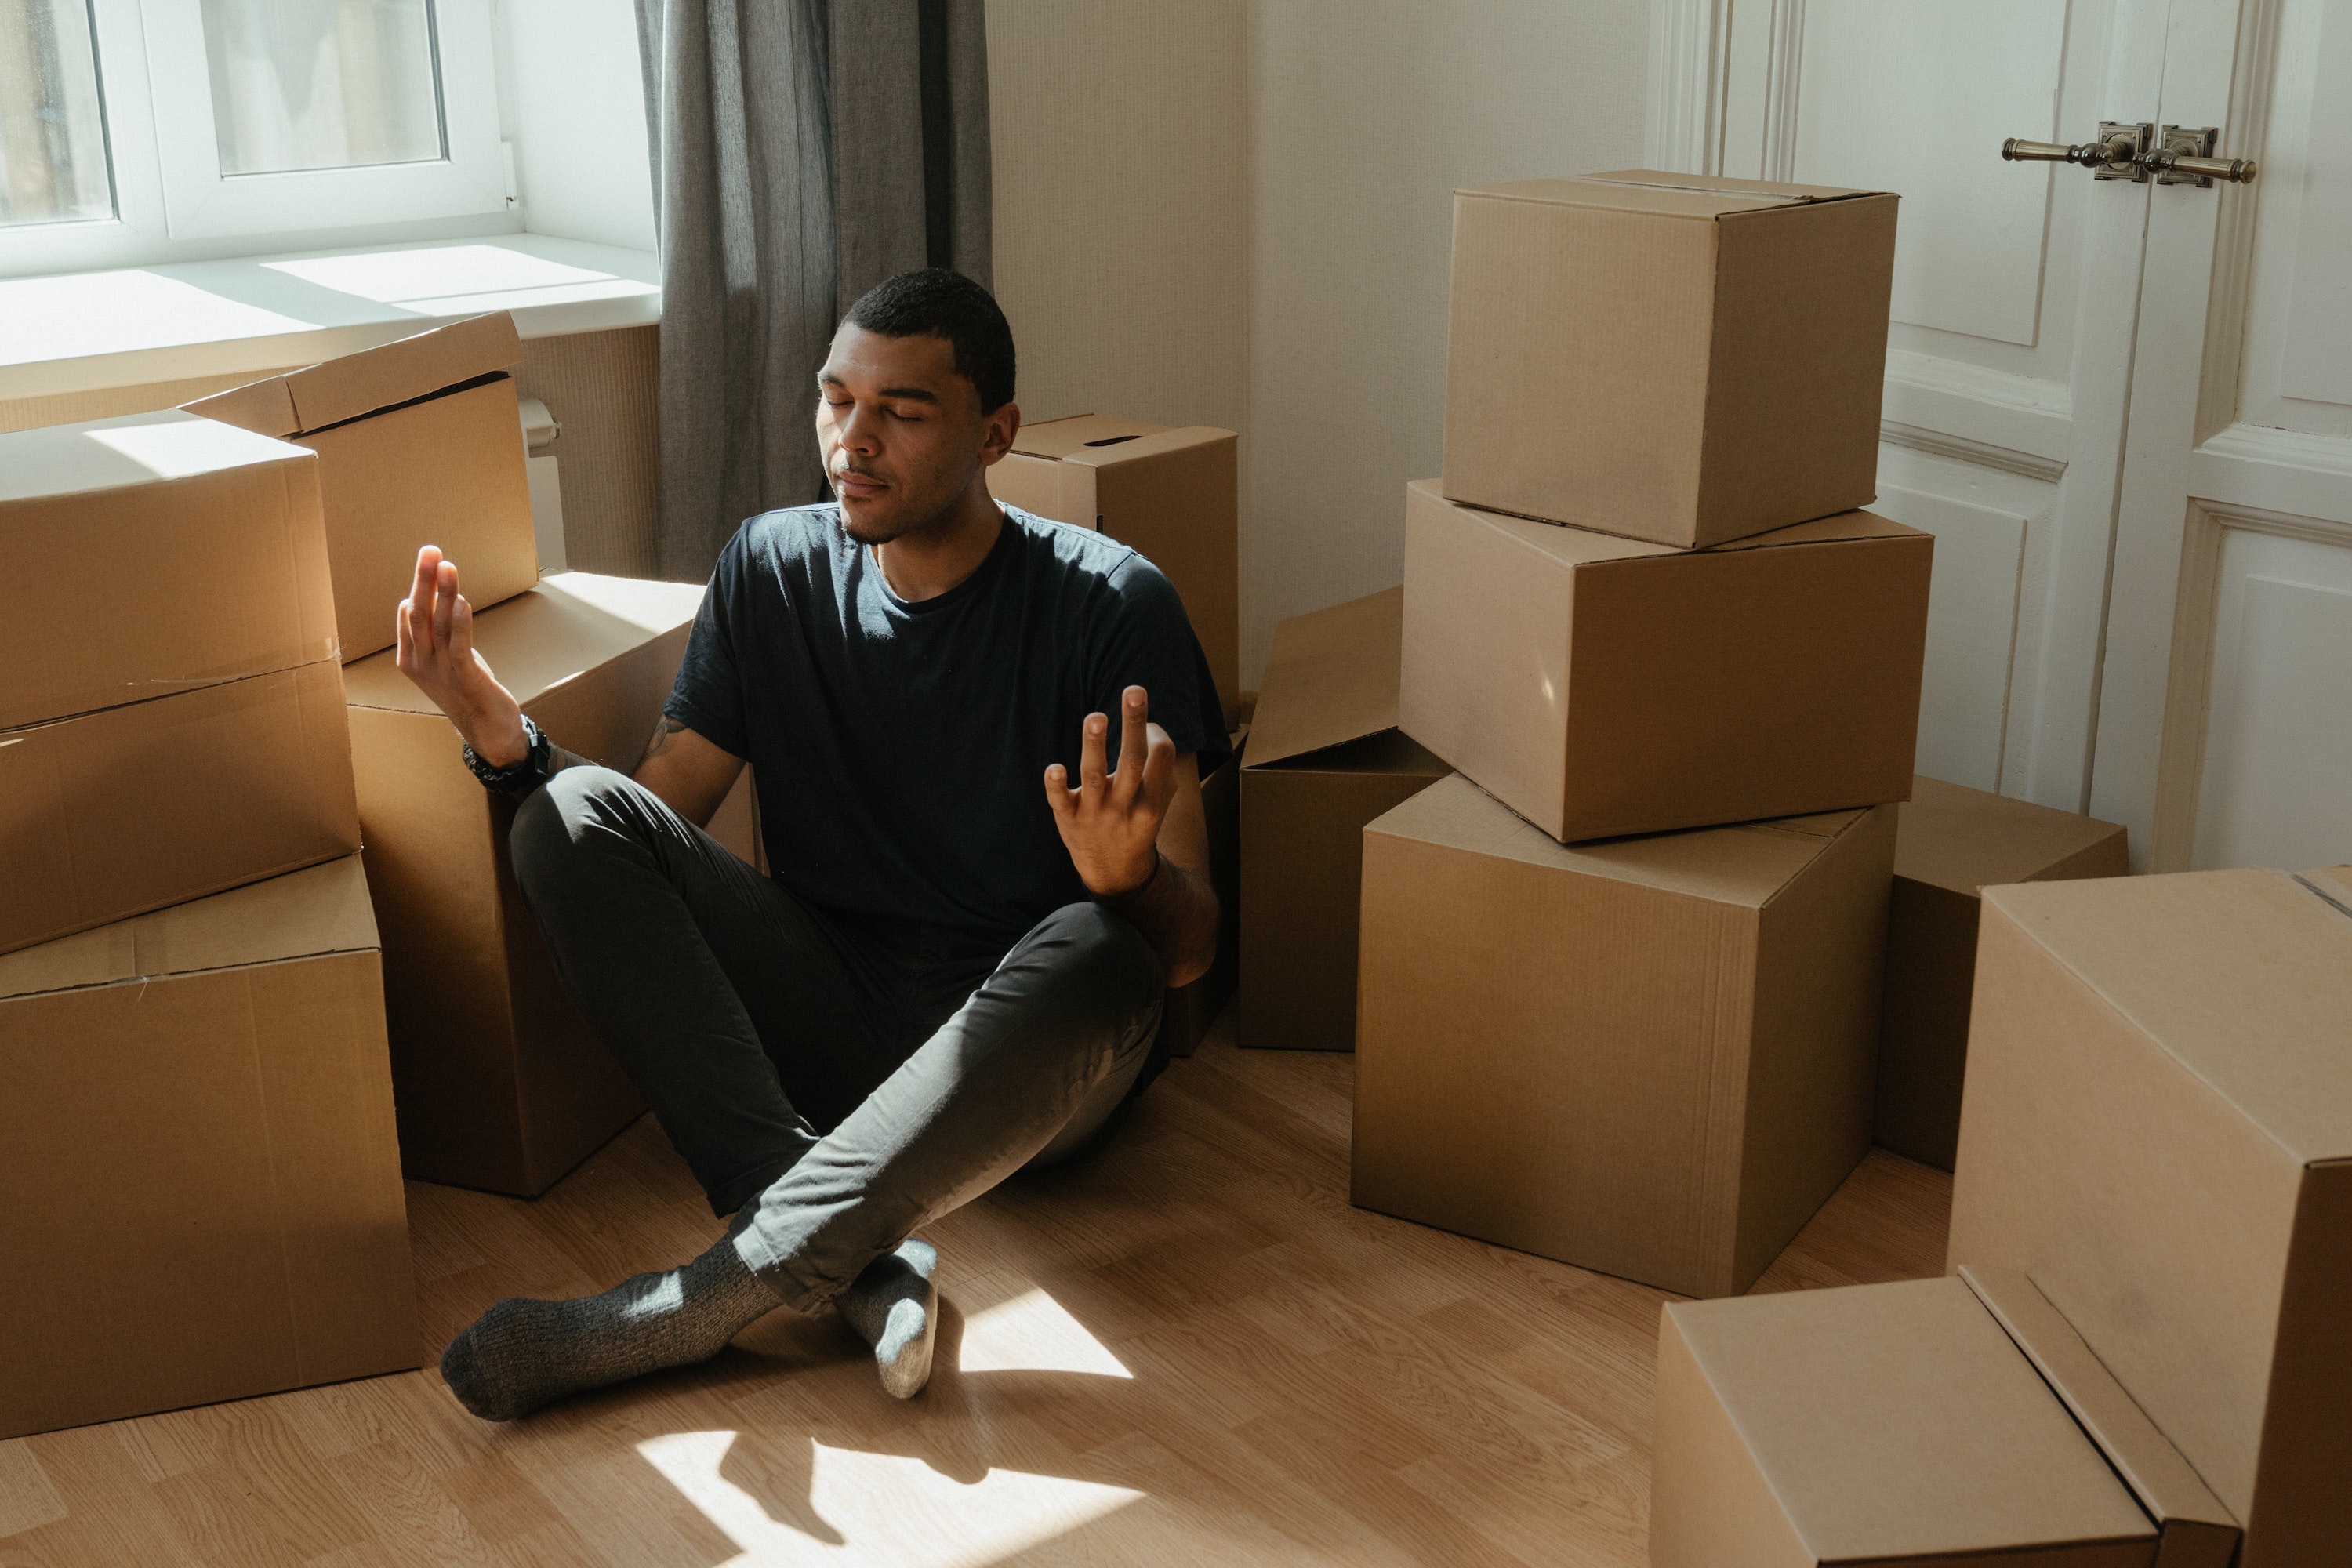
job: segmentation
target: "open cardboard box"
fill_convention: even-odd
[[[1455,192],[1444,455],[1444,494],[1469,504],[1681,547],[1706,546],[1866,505],[1874,497],[1898,202],[1892,194],[1634,170],[1471,188]]]
[[[0,1438],[415,1367],[420,1346],[385,1042],[377,936],[358,857],[351,857],[0,957]]]
[[[1023,426],[1009,455],[985,471],[993,498],[1042,517],[1094,529],[1136,549],[1160,569],[1178,591],[1209,664],[1227,725],[1240,721],[1236,436],[1213,427],[1171,427],[1088,414]]]
[[[1393,589],[1281,622],[1277,627],[1253,715],[1248,751],[1240,772],[1240,1040],[1252,1047],[1354,1049],[1363,826],[1446,774],[1447,765],[1396,729],[1402,590]]]
[[[1949,1171],[1956,1158],[1979,915],[1979,890],[1989,885],[2127,875],[2126,830],[2121,826],[1920,775],[1915,779],[1911,799],[1898,807],[1895,879],[1890,916],[1874,1135],[1877,1143],[1906,1157]]]
[[[1459,774],[1424,790],[1364,828],[1352,1194],[1359,1205],[1687,1295],[1732,1295],[1751,1285],[1867,1152],[1894,820],[1884,807],[1564,848]]]
[[[346,663],[394,645],[395,608],[409,592],[419,548],[436,543],[460,567],[462,590],[478,611],[527,590],[538,578],[538,556],[516,392],[509,369],[523,358],[511,317],[502,311],[470,319],[198,400],[184,407],[205,417],[299,444],[318,452],[337,632]]]
[[[2352,876],[2340,868],[2295,874],[2248,869],[2030,884],[1984,889],[1948,1255],[1953,1266],[2024,1271],[2245,1527],[2242,1568],[2309,1568],[2352,1554]]]
[[[415,1178],[531,1196],[547,1188],[642,1112],[640,1097],[566,995],[511,872],[507,838],[514,806],[484,788],[464,766],[456,731],[384,652],[347,668],[352,739],[370,877],[383,937],[384,982],[404,1169]],[[700,586],[574,574],[553,574],[530,592],[475,616],[476,647],[550,739],[594,762],[632,772],[669,693],[702,593]]]
[[[1425,479],[1407,486],[1401,724],[1407,733],[1563,843],[1897,802],[1910,794],[1924,662],[1932,536],[1857,510],[1698,551],[1685,551],[1474,510],[1447,500]]]
[[[2240,1534],[2233,1519],[2027,1279],[2010,1270],[1972,1271],[1944,1279],[1669,1305],[1663,1308],[1653,1448],[1649,1561],[1657,1568],[1811,1568],[1833,1564],[1910,1565],[2015,1564],[2033,1568],[2228,1568]]]

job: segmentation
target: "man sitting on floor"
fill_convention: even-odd
[[[936,1314],[933,1251],[911,1235],[1019,1170],[1081,1152],[1146,1076],[1163,993],[1207,968],[1217,936],[1199,773],[1229,749],[1208,668],[1174,589],[1146,559],[1098,533],[1000,508],[983,478],[1017,434],[1013,336],[993,299],[971,279],[935,268],[890,279],[852,307],[818,375],[817,437],[837,500],[753,517],[720,553],[662,722],[632,779],[555,749],[475,653],[456,565],[427,546],[398,621],[398,665],[454,721],[485,784],[521,797],[510,837],[513,868],[569,992],[633,1079],[730,1228],[694,1261],[576,1301],[502,1300],[452,1342],[441,1363],[449,1388],[478,1416],[509,1420],[569,1393],[714,1356],[739,1331],[779,1306],[813,1313],[832,1301],[873,1347],[888,1392],[910,1397],[927,1380]],[[749,762],[773,878],[761,876],[701,831]]]

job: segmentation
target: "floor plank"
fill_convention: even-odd
[[[178,1563],[372,1568],[378,1564],[1060,1563],[1574,1563],[1631,1568],[1644,1563],[1650,1385],[1662,1292],[1355,1209],[1347,1203],[1352,1058],[1236,1049],[1227,1021],[1147,1095],[1110,1148],[1076,1167],[1016,1181],[936,1226],[947,1305],[932,1389],[906,1405],[880,1395],[859,1345],[836,1322],[770,1318],[714,1362],[581,1398],[508,1427],[472,1421],[426,1371],[0,1443],[0,1564],[63,1568]],[[648,1120],[531,1203],[415,1184],[408,1189],[428,1358],[483,1306],[512,1293],[577,1293],[696,1253],[717,1231],[683,1166]],[[1756,1287],[1797,1290],[1940,1272],[1950,1178],[1875,1151]]]

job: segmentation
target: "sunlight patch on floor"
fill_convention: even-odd
[[[1108,1349],[1042,1288],[1032,1286],[1007,1299],[967,1311],[958,1364],[962,1373],[1026,1371],[1065,1372],[1131,1379],[1132,1373]]]
[[[942,1475],[919,1458],[832,1447],[813,1440],[807,1510],[839,1538],[824,1542],[774,1518],[756,1497],[721,1473],[735,1431],[676,1433],[639,1442],[636,1450],[740,1550],[720,1568],[765,1568],[808,1563],[919,1564],[926,1568],[982,1568],[1126,1507],[1146,1495],[1129,1489],[996,1468],[970,1486]]]

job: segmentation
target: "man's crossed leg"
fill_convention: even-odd
[[[813,1313],[833,1301],[875,1348],[887,1388],[905,1397],[923,1385],[935,1314],[929,1248],[909,1237],[1025,1165],[1051,1163],[1087,1146],[1125,1099],[1144,1063],[1161,1007],[1161,963],[1133,925],[1092,902],[1058,909],[1006,951],[972,934],[820,910],[751,868],[629,778],[599,767],[561,771],[519,809],[510,840],[515,870],[571,994],[631,1076],[730,1229],[693,1262],[576,1301],[501,1301],[449,1345],[441,1367],[453,1393],[477,1415],[508,1419],[575,1391],[709,1357],[751,1322],[781,1306]]]

